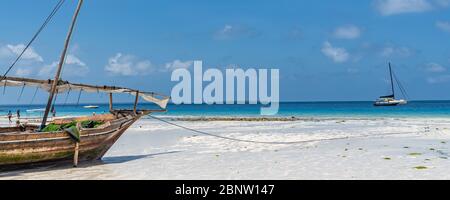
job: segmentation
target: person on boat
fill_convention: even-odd
[[[12,113],[13,112],[9,111],[7,116],[8,116],[9,123],[11,124],[12,122]]]

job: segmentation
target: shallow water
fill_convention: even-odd
[[[303,102],[281,103],[279,112],[277,116],[284,117],[288,116],[309,117],[450,117],[450,101],[412,101],[408,105],[393,107],[374,107],[372,102]],[[169,105],[167,113],[157,115],[168,116],[192,116],[196,117],[201,116],[259,116],[262,105]],[[107,113],[109,109],[109,105],[105,104],[95,104],[101,107],[97,109],[86,109],[82,107],[86,105],[62,105],[56,106],[57,115],[60,116],[86,115]],[[0,115],[5,115],[11,110],[14,115],[18,109],[24,117],[38,117],[42,115],[42,112],[35,109],[41,109],[46,106],[40,105],[0,105]],[[114,108],[119,109],[132,108],[132,104],[116,104]],[[146,109],[156,109],[155,105],[147,104],[142,104],[139,108]]]

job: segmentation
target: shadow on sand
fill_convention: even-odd
[[[83,169],[91,167],[105,165],[118,164],[125,163],[137,160],[151,158],[157,156],[178,153],[182,151],[170,151],[166,152],[151,154],[141,155],[127,156],[105,157],[101,160],[97,161],[85,162],[80,163],[77,169]],[[51,171],[70,169],[74,168],[69,162],[64,164],[50,164],[39,166],[32,166],[31,168],[25,169],[16,170],[8,171],[0,171],[0,178],[10,177],[17,176],[29,173],[33,173]]]
[[[104,164],[117,164],[124,163],[132,161],[137,160],[154,157],[155,156],[170,154],[178,153],[181,151],[171,151],[169,152],[164,152],[160,153],[143,155],[129,156],[124,156],[110,157],[106,157],[99,161],[97,162],[100,162]]]

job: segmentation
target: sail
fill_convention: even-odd
[[[389,95],[387,96],[381,96],[380,98],[384,99],[385,98],[395,98],[395,95]]]
[[[139,94],[139,96],[146,101],[156,104],[163,109],[167,109],[167,105],[170,100],[170,97],[152,92],[144,92],[137,90],[128,88],[113,86],[99,86],[83,84],[71,83],[67,81],[60,80],[56,89],[57,93],[64,93],[70,91],[80,91],[94,93],[102,92],[105,93],[124,93],[134,95]],[[37,87],[50,93],[53,81],[54,80],[42,80],[25,78],[9,77],[5,77],[0,83],[0,87]]]

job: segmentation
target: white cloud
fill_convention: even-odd
[[[339,27],[333,32],[334,37],[341,39],[355,39],[360,37],[361,33],[361,32],[360,28],[354,25],[347,25],[345,26]]]
[[[259,35],[260,34],[256,31],[248,27],[244,26],[236,25],[231,25],[227,24],[219,30],[214,33],[214,39],[219,40],[226,40],[238,38],[243,37],[247,37],[249,38],[254,37]]]
[[[416,52],[413,50],[407,47],[399,47],[391,45],[388,45],[382,49],[380,54],[384,57],[409,57],[415,54]]]
[[[230,37],[232,36],[230,35],[232,35],[234,31],[235,33],[235,28],[231,25],[225,25],[222,29],[216,32],[216,38],[226,39]]]
[[[180,60],[175,60],[173,61],[168,63],[167,62],[165,66],[165,70],[170,71],[171,71],[182,68],[185,69],[187,69],[192,66],[193,62],[194,61],[186,61],[184,62]]]
[[[82,61],[76,56],[72,54],[68,54],[65,61],[65,65],[63,67],[63,75],[66,76],[78,76],[78,77],[86,75],[89,71],[89,69],[86,64]],[[48,78],[52,78],[56,71],[56,69],[59,63],[59,61],[55,61],[50,64],[46,65],[39,70],[38,75],[38,76]]]
[[[73,65],[86,66],[86,64],[79,59],[79,58],[72,54],[68,54],[70,55],[67,55],[65,62],[68,65]]]
[[[333,47],[329,42],[325,42],[323,45],[322,49],[322,53],[326,56],[333,60],[335,63],[339,63],[346,62],[349,58],[350,56],[346,49],[342,48]]]
[[[58,62],[53,62],[52,64],[46,65],[41,68],[38,73],[38,76],[44,77],[48,77],[48,78],[52,76],[54,69],[55,71],[57,64],[58,66]]]
[[[417,13],[429,11],[433,9],[435,7],[427,0],[375,0],[375,6],[379,13],[384,16],[388,16],[392,15],[408,13]],[[440,2],[443,3],[445,2]]]
[[[5,47],[7,46],[4,46],[0,47],[0,58],[5,58],[12,57],[13,54],[12,53],[8,48]]]
[[[18,56],[24,50],[26,46],[24,44],[12,45],[9,44],[4,47],[1,47],[0,54],[2,54],[9,57],[13,55],[14,56]],[[33,47],[29,47],[26,52],[22,55],[22,59],[25,60],[33,61],[42,62],[44,61],[42,57],[35,51]]]
[[[114,75],[131,76],[142,75],[147,74],[152,71],[152,65],[150,61],[146,60],[139,60],[136,56],[130,55],[123,55],[122,53],[118,53],[113,57],[109,58],[108,63],[109,64],[105,66],[105,71],[106,71]]]
[[[387,57],[392,55],[395,51],[396,50],[392,47],[387,47],[383,49],[381,53],[381,55]]]
[[[436,27],[444,31],[449,32],[450,32],[450,22],[441,21],[437,21],[439,22],[436,22]]]
[[[28,76],[32,74],[32,70],[30,69],[21,68],[17,69],[15,74],[17,75],[15,76],[21,76],[19,77]]]
[[[447,71],[447,69],[441,65],[436,63],[430,63],[426,65],[425,70],[429,72],[435,72],[433,73],[443,72]]]
[[[435,84],[449,82],[450,80],[450,75],[440,75],[442,76],[432,77],[429,78],[428,77],[427,82],[431,84]]]

